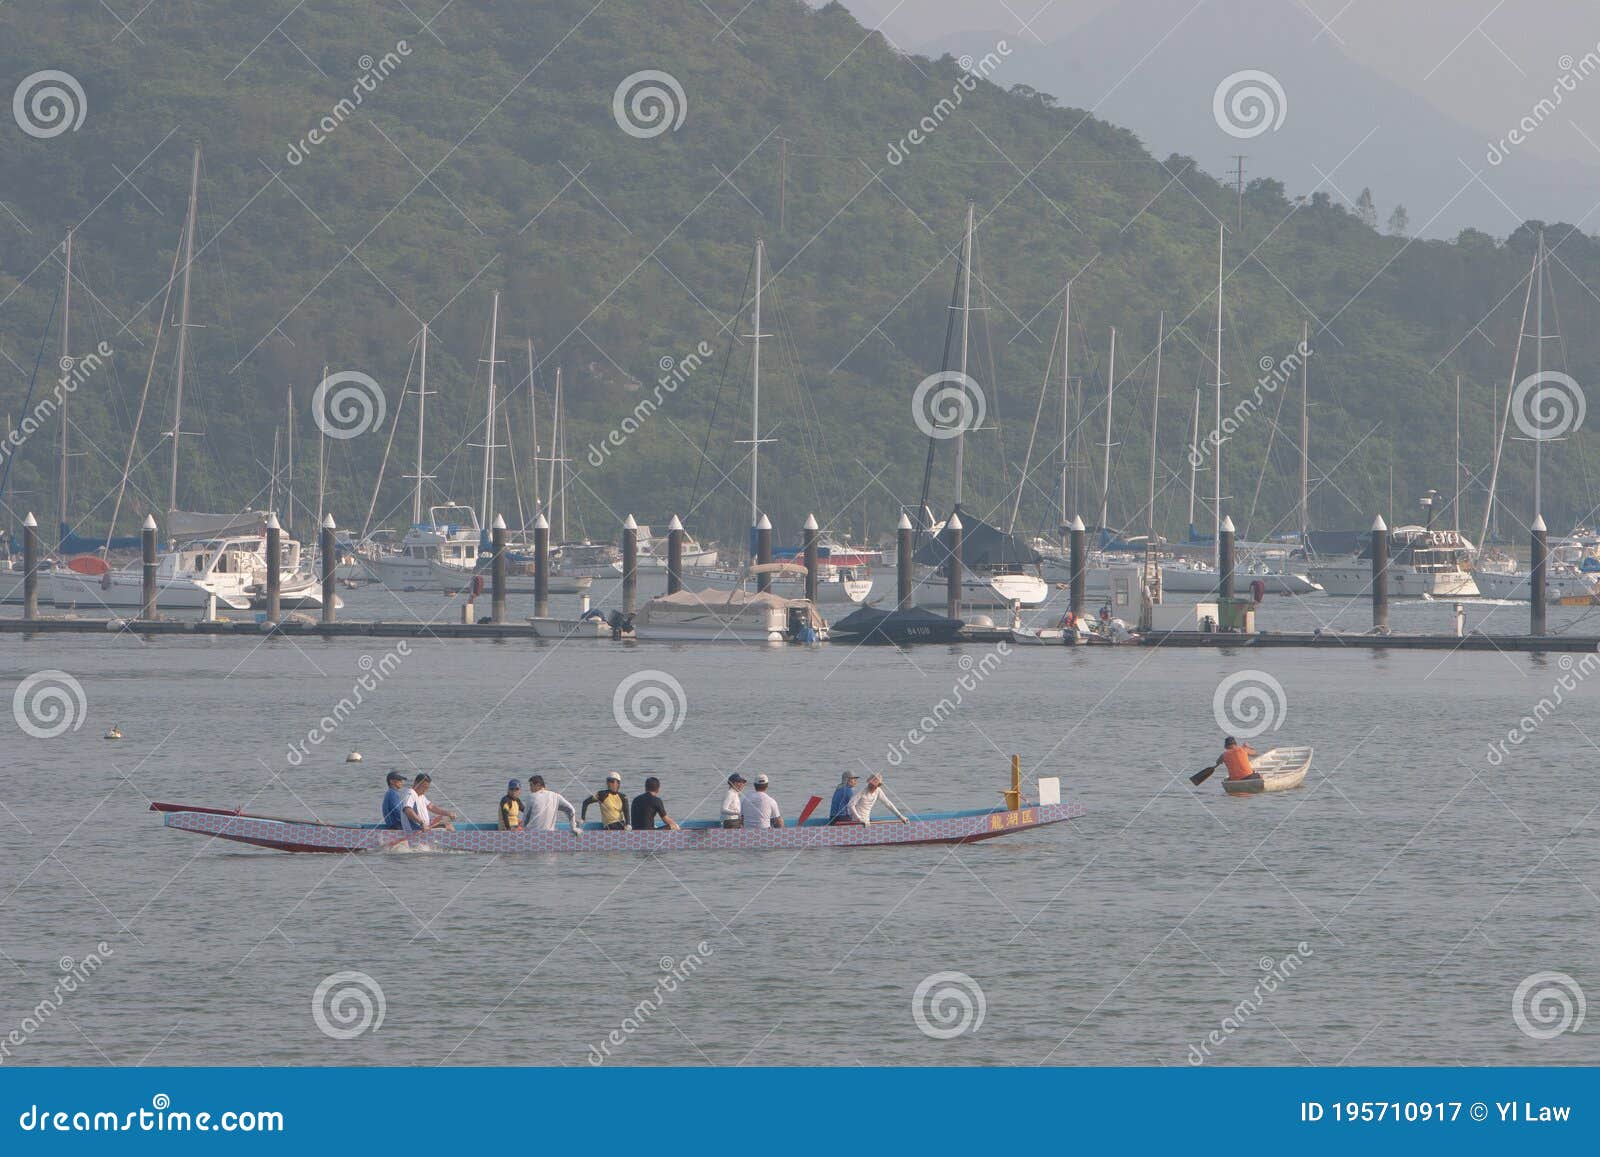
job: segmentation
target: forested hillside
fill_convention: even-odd
[[[226,0],[149,6],[126,29],[96,0],[57,0],[0,9],[0,74],[10,92],[41,69],[69,73],[83,89],[82,125],[51,136],[0,129],[0,403],[18,424],[37,357],[36,398],[56,372],[61,239],[74,226],[73,354],[106,340],[114,356],[73,395],[72,521],[89,533],[105,532],[183,223],[194,142],[203,156],[185,407],[181,507],[216,510],[265,501],[288,388],[296,398],[296,504],[314,502],[313,393],[326,367],[369,374],[384,390],[387,419],[376,431],[329,442],[329,506],[346,526],[362,523],[423,322],[430,324],[426,466],[435,494],[477,503],[491,294],[501,291],[498,381],[515,451],[501,453],[500,509],[530,504],[526,341],[534,343],[543,457],[557,367],[568,408],[572,527],[608,537],[624,512],[658,524],[679,511],[702,536],[737,539],[747,514],[749,414],[748,284],[754,239],[766,238],[762,333],[762,503],[790,539],[806,511],[881,532],[920,491],[927,441],[912,418],[913,389],[939,366],[967,200],[978,207],[971,372],[985,392],[988,422],[967,439],[967,505],[1007,518],[1022,459],[1032,457],[1018,528],[1055,526],[1060,386],[1041,398],[1067,278],[1074,278],[1071,373],[1084,381],[1086,443],[1102,442],[1108,327],[1119,330],[1111,523],[1143,523],[1157,314],[1165,310],[1159,522],[1171,534],[1185,523],[1193,388],[1212,381],[1218,224],[1227,226],[1224,359],[1229,409],[1311,328],[1313,522],[1362,526],[1390,501],[1408,518],[1423,489],[1451,489],[1455,375],[1462,375],[1464,455],[1477,471],[1489,452],[1492,385],[1505,393],[1537,227],[1426,243],[1378,233],[1326,192],[1295,204],[1272,179],[1252,181],[1241,201],[1183,157],[1151,158],[1132,135],[1034,92],[963,80],[963,62],[900,57],[838,6],[817,11],[796,0],[425,0],[407,5],[367,0]],[[1291,528],[1299,481],[1298,371],[1227,443],[1223,493],[1248,536]],[[1550,224],[1551,320],[1567,338],[1545,356],[1585,384],[1595,378],[1600,246],[1571,226]],[[174,333],[162,335],[120,531],[165,502]],[[1584,516],[1594,501],[1582,432],[1547,453],[1544,498],[1553,529]],[[55,427],[47,426],[18,449],[4,499],[10,511],[56,508]],[[671,75],[682,123],[658,133],[613,101],[624,79],[647,69]],[[407,519],[417,399],[406,397],[375,521],[396,526]],[[703,341],[713,352],[609,453],[596,447]],[[1532,454],[1514,441],[1502,477],[1510,511],[1525,512]],[[1098,514],[1099,449],[1085,446],[1084,514]],[[951,446],[942,443],[933,479],[934,508],[949,504]],[[1475,537],[1482,493],[1472,493],[1463,522]]]

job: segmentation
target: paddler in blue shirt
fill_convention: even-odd
[[[855,772],[847,770],[842,775],[840,784],[833,793],[829,810],[829,824],[836,824],[853,822],[850,810],[850,805],[859,777]]]
[[[402,808],[405,795],[405,776],[396,770],[387,774],[387,789],[384,795],[381,808],[382,826],[386,829],[399,830],[403,827],[402,818]]]

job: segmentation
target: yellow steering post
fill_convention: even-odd
[[[1011,789],[1002,793],[1008,809],[1015,812],[1020,810],[1021,794],[1020,756],[1014,754],[1011,758]]]

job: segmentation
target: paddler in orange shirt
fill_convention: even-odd
[[[1224,750],[1219,761],[1226,766],[1229,780],[1259,779],[1250,762],[1250,756],[1260,754],[1246,744],[1239,744],[1234,737],[1229,736],[1225,739]]]

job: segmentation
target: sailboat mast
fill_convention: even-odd
[[[1112,430],[1115,376],[1116,327],[1110,327],[1110,347],[1108,365],[1105,434],[1103,453],[1102,488],[1102,499],[1099,526],[1103,542],[1108,522],[1110,466],[1112,444]]]
[[[560,464],[559,516],[560,542],[569,542],[567,526],[568,460],[565,451],[566,427],[563,405],[564,399],[561,387],[561,377],[558,369],[557,382],[558,437],[553,448]]]
[[[1307,545],[1309,529],[1309,455],[1308,386],[1309,325],[1303,321],[1301,349],[1302,372],[1300,444],[1301,448],[1300,493],[1300,536],[1302,549]],[[1459,394],[1458,390],[1458,436],[1459,440]]]
[[[1534,380],[1543,386],[1543,343],[1545,339],[1543,321],[1543,307],[1545,268],[1544,234],[1540,229],[1535,266],[1536,329],[1535,340],[1535,353],[1536,359]],[[1536,518],[1542,517],[1542,437],[1534,437],[1534,474],[1533,511]]]
[[[59,404],[60,421],[58,499],[58,526],[63,537],[68,524],[69,482],[69,463],[70,449],[67,405],[68,391],[62,389]],[[71,373],[70,346],[70,301],[72,270],[72,249],[73,233],[69,227],[64,244],[65,273],[62,294],[61,344],[59,368],[62,377]]]
[[[292,387],[286,389],[286,515],[284,521],[285,527],[293,537],[295,460],[294,449],[295,411]]]
[[[1192,429],[1191,437],[1188,524],[1192,536],[1195,525],[1195,519],[1198,461],[1198,436],[1201,398],[1198,386],[1194,393]]]
[[[967,208],[967,219],[963,253],[962,322],[961,326],[960,369],[962,389],[966,389],[968,377],[969,356],[971,277],[973,236],[975,221],[975,203],[969,201]],[[964,426],[956,433],[954,453],[954,483],[953,502],[958,507],[963,503],[964,462],[964,445],[965,431]]]
[[[413,497],[413,524],[420,524],[422,516],[425,417],[428,325],[423,323],[420,340],[420,364],[418,420],[416,451],[416,462]]]
[[[1068,500],[1069,496],[1071,393],[1070,358],[1071,281],[1069,280],[1064,290],[1062,386],[1061,397],[1060,496],[1059,527],[1064,539],[1068,532],[1069,516]]]
[[[754,277],[755,291],[753,315],[752,354],[752,449],[751,456],[750,525],[754,526],[760,517],[759,494],[759,451],[761,443],[759,420],[761,312],[764,241],[759,238],[756,243],[754,262]]]
[[[530,472],[532,483],[532,501],[536,519],[541,510],[538,464],[537,406],[535,384],[535,369],[533,345],[531,337],[527,340],[530,425]]]
[[[1156,537],[1155,514],[1157,467],[1158,424],[1160,393],[1162,348],[1164,344],[1164,310],[1158,314],[1158,341],[1156,352],[1154,387],[1152,405],[1151,444],[1148,486],[1149,504],[1147,521],[1148,539],[1152,545]]]
[[[168,510],[176,510],[180,452],[182,411],[187,343],[190,313],[190,285],[197,212],[198,186],[200,167],[200,147],[196,144],[193,154],[188,216],[185,227],[183,274],[181,286],[180,315],[176,357],[177,361],[174,400],[174,416],[171,436],[172,440]]]
[[[495,291],[492,297],[491,330],[489,347],[487,403],[483,468],[482,495],[480,506],[483,527],[492,526],[494,513],[492,507],[495,483],[495,416],[497,407],[495,377],[496,345],[498,317],[499,292]]]
[[[1213,492],[1214,512],[1213,561],[1215,570],[1220,574],[1220,532],[1222,517],[1222,445],[1221,429],[1222,413],[1222,394],[1223,258],[1225,228],[1219,225],[1218,267],[1216,292],[1217,304],[1215,355],[1216,359],[1215,388],[1215,441],[1213,462],[1214,478]]]
[[[1454,495],[1452,504],[1454,513],[1453,527],[1458,537],[1460,530],[1461,480],[1460,440],[1460,375],[1457,373],[1455,380],[1454,474]]]
[[[326,422],[318,422],[318,453],[317,488],[316,523],[317,528],[322,527],[324,517],[326,454]],[[326,381],[328,377],[328,367],[324,365],[321,381]]]
[[[549,463],[549,481],[548,490],[553,511],[558,493],[556,482],[557,449],[558,443],[562,393],[562,369],[558,366],[555,372],[554,394],[552,415],[551,452]]]

